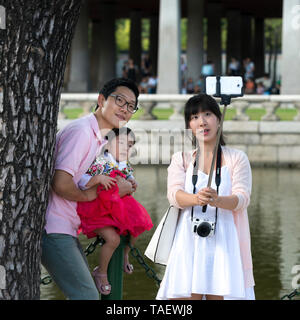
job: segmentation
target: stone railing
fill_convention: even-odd
[[[223,128],[227,145],[245,151],[248,155],[251,164],[269,166],[285,166],[300,167],[300,96],[271,95],[271,96],[248,95],[241,98],[233,99],[229,108],[234,108],[236,111],[234,119],[225,121]],[[185,103],[192,95],[141,95],[139,99],[140,106],[146,112],[137,120],[130,120],[130,128],[134,130],[137,140],[137,155],[134,159],[134,164],[169,164],[173,153],[190,147],[191,140],[185,130],[182,112]],[[61,108],[73,107],[79,107],[83,109],[83,115],[89,113],[96,103],[99,94],[61,94]],[[171,107],[175,110],[168,120],[157,121],[151,112],[156,107]],[[299,110],[292,121],[279,121],[275,111],[279,108],[289,108]],[[260,108],[266,111],[264,116],[258,121],[250,121],[246,111],[250,108]],[[64,112],[60,112],[60,117],[57,128],[61,129],[72,120],[62,118]]]
[[[229,108],[232,108],[236,110],[236,114],[232,120],[246,121],[250,119],[246,112],[249,108],[261,108],[266,110],[266,114],[260,119],[263,121],[276,121],[280,120],[276,114],[277,109],[286,107],[297,110],[297,113],[293,120],[298,121],[300,120],[300,95],[245,95],[244,97],[232,99]],[[182,120],[183,118],[182,112],[185,102],[193,95],[175,94],[141,94],[139,97],[139,104],[140,108],[144,109],[144,114],[140,116],[140,120],[155,120],[156,118],[152,112],[154,108],[158,106],[172,108],[174,109],[174,113],[170,116],[169,120]],[[65,119],[67,118],[64,112],[65,108],[72,107],[79,107],[83,109],[83,112],[80,116],[90,113],[96,103],[98,97],[98,93],[81,94],[83,93],[61,93],[59,119]]]

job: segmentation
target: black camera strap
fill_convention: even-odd
[[[221,182],[221,145],[219,144],[217,153],[216,166],[215,183],[217,187],[217,195],[219,192],[219,186]],[[193,187],[193,194],[195,194],[196,190],[196,186],[198,178],[198,162],[200,151],[198,147],[194,164],[192,179]],[[216,207],[215,222],[215,226],[214,230],[216,230],[217,218],[218,207]],[[191,212],[191,219],[193,222],[193,211],[194,207],[192,207]]]
[[[216,168],[215,183],[217,187],[217,194],[219,194],[219,186],[221,182],[221,150],[221,146],[219,143],[218,150],[217,159]],[[216,206],[215,223],[214,233],[216,231],[217,219],[218,215],[218,207]]]

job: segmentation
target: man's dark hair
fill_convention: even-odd
[[[136,99],[136,105],[138,104],[138,100],[139,92],[138,88],[134,81],[130,80],[132,79],[120,78],[115,78],[111,80],[107,82],[106,82],[100,91],[99,94],[103,94],[106,100],[107,99],[111,93],[115,91],[116,88],[121,86],[126,87],[132,91],[135,95]],[[99,107],[97,103],[95,110]]]

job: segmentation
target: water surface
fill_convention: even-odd
[[[299,190],[300,182],[300,169],[276,169],[254,168],[252,172],[253,176],[253,183],[251,201],[248,211],[251,234],[251,242],[254,271],[256,299],[278,299],[293,290],[291,283],[294,276],[291,272],[293,265],[300,265],[300,194]],[[154,224],[156,226],[168,206],[166,194],[167,166],[136,166],[135,175],[139,185],[135,195],[136,199],[142,203],[151,215]],[[157,288],[154,280],[147,277],[144,270],[133,257],[130,257],[136,271],[131,275],[124,274],[124,284],[123,299],[128,300],[155,299]],[[41,299],[64,299],[63,295],[53,282],[49,285],[41,286]],[[143,253],[149,241],[154,230],[141,234],[136,243],[136,247]],[[145,257],[145,260],[156,272],[161,280],[165,267],[154,264]],[[88,259],[91,269],[97,265],[98,253],[97,249]],[[84,248],[90,243],[84,236],[80,236],[80,240]],[[43,268],[42,275],[46,274]]]

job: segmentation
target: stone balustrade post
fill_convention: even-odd
[[[83,112],[78,116],[81,117],[88,115],[91,111],[92,108],[91,101],[84,101],[81,103],[83,110]]]
[[[295,109],[298,111],[297,114],[293,119],[295,121],[300,121],[300,102],[295,102],[294,105]]]
[[[236,109],[236,114],[233,119],[234,120],[244,121],[248,121],[250,118],[246,113],[246,111],[248,108],[250,104],[248,101],[235,101],[231,103],[232,107]]]
[[[260,119],[263,121],[278,121],[281,119],[276,115],[276,111],[281,105],[284,109],[287,104],[293,107],[298,111],[293,120],[296,121],[300,121],[300,96],[283,96],[278,95],[266,97],[249,96],[239,99],[232,99],[230,106],[236,110],[236,114],[232,120],[239,121],[247,121],[251,118],[245,113],[249,107],[258,108],[263,108],[266,110],[266,114]],[[157,118],[153,113],[153,109],[161,104],[167,105],[169,108],[173,108],[174,112],[170,117],[169,120],[184,120],[183,110],[185,103],[190,97],[190,95],[159,95],[145,96],[141,95],[140,104],[141,108],[144,109],[144,113],[140,116],[140,120],[156,120]],[[81,107],[83,111],[80,117],[84,116],[90,113],[94,107],[98,94],[72,94],[63,94],[60,101],[58,119],[63,120],[68,118],[64,111],[69,105],[73,108]],[[220,99],[217,97],[217,103],[220,103]],[[1,94],[0,96],[0,103],[1,101]]]
[[[260,119],[263,121],[276,121],[280,120],[278,116],[276,114],[276,110],[280,107],[280,103],[278,102],[272,101],[262,102],[263,107],[266,109],[266,114]]]
[[[184,103],[182,102],[171,102],[171,107],[173,107],[174,111],[174,113],[170,116],[169,120],[184,120],[184,117],[182,113],[184,107]]]
[[[156,105],[156,102],[154,101],[149,101],[145,102],[142,102],[141,105],[144,110],[144,114],[142,116],[141,114],[140,120],[155,120],[158,118],[154,115],[153,115],[152,111]]]
[[[64,114],[64,110],[66,106],[69,103],[66,101],[61,101],[59,107],[58,119],[60,120],[65,119],[67,119],[67,117],[65,113]]]

